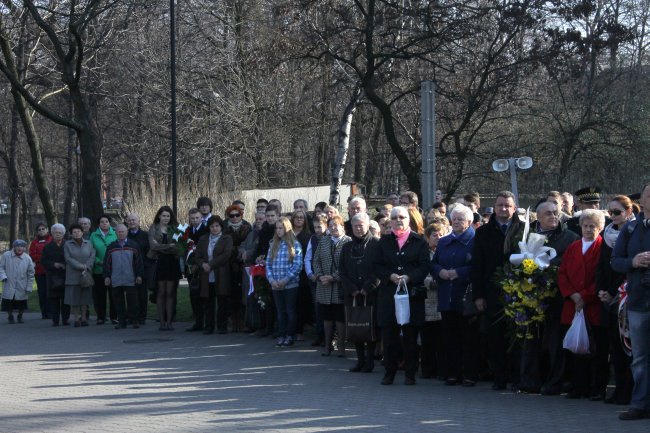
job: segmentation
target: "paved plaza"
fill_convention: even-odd
[[[416,386],[404,386],[401,373],[391,387],[378,385],[383,373],[381,367],[371,374],[346,372],[353,363],[350,359],[324,358],[306,342],[285,350],[274,348],[272,340],[243,334],[211,335],[183,332],[187,324],[178,323],[174,332],[159,332],[154,321],[139,329],[115,330],[109,325],[80,328],[64,327],[54,328],[36,314],[28,314],[24,325],[7,325],[4,313],[0,322],[0,378],[2,385],[2,402],[0,408],[0,432],[328,432],[332,431],[355,432],[649,432],[650,420],[623,422],[617,420],[617,413],[627,408],[588,401],[491,391],[488,382],[474,388],[448,387],[435,380],[419,380]],[[348,349],[349,358],[355,353]]]

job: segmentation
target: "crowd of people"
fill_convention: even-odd
[[[493,390],[504,390],[509,385],[517,392],[583,398],[631,407],[619,417],[624,420],[650,418],[650,222],[643,212],[650,207],[650,183],[636,196],[615,195],[601,211],[602,192],[597,188],[583,188],[574,195],[552,191],[539,201],[526,222],[510,191],[500,191],[491,207],[481,207],[481,196],[471,192],[452,204],[443,203],[440,191],[432,208],[420,210],[416,193],[389,194],[384,204],[370,211],[363,197],[350,197],[345,219],[335,207],[319,202],[311,212],[305,199],[295,200],[292,212],[284,212],[280,201],[258,199],[252,224],[244,220],[245,204],[235,200],[222,215],[213,212],[212,200],[202,196],[187,214],[188,225],[182,226],[170,206],[161,206],[148,230],[141,229],[138,215],[130,214],[114,227],[110,215],[102,215],[91,232],[91,221],[84,217],[71,226],[38,224],[36,238],[29,244],[19,239],[0,258],[0,278],[4,283],[1,306],[11,324],[24,322],[23,315],[35,279],[42,317],[51,319],[53,326],[88,327],[90,306],[94,306],[97,326],[110,321],[117,329],[145,325],[148,301],[156,304],[159,331],[173,331],[179,282],[185,276],[194,322],[187,331],[209,333],[245,332],[274,337],[277,348],[289,347],[305,340],[305,327],[313,327],[313,347],[321,347],[321,356],[346,357],[346,343],[355,345],[356,359],[349,372],[372,372],[378,359],[384,366],[382,385],[392,385],[398,371],[403,368],[405,385],[415,385],[418,369],[421,377],[442,380],[448,386],[472,387],[480,380],[493,380]],[[550,264],[557,267],[556,294],[548,304],[542,321],[531,337],[515,339],[512,320],[504,315],[504,294],[496,275],[520,249],[527,228],[545,238],[546,245],[555,251]],[[585,315],[590,337],[590,355],[577,355],[563,348],[563,340],[578,311]],[[361,305],[369,322],[362,326],[350,314]],[[614,391],[607,394],[612,366]]]

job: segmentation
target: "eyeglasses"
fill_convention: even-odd
[[[237,218],[241,216],[240,214],[229,214],[229,217],[232,218]]]
[[[624,211],[619,209],[609,209],[608,212],[610,215],[617,216],[621,215]]]
[[[390,218],[392,219],[390,220],[398,220],[396,219],[403,220],[408,218],[408,217],[404,215],[398,215]]]

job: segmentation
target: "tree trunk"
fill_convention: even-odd
[[[37,133],[31,116],[28,111],[27,104],[23,97],[15,85],[12,84],[11,91],[17,112],[23,125],[26,139],[30,151],[31,159],[31,164],[34,180],[47,222],[49,227],[57,221],[56,212],[52,201],[47,179],[44,171],[40,140]],[[0,36],[0,45],[8,72],[14,76],[17,80],[21,80],[21,76],[16,65],[11,48],[7,37],[4,34]],[[22,60],[25,55],[24,50],[24,45],[22,42],[18,48],[18,61],[22,63]]]
[[[349,145],[350,133],[353,116],[357,106],[363,95],[360,87],[358,85],[354,91],[350,100],[345,109],[339,126],[338,135],[338,144],[336,157],[332,173],[332,177],[330,187],[329,205],[334,205],[338,204],[340,196],[340,189],[344,173]]]
[[[370,101],[378,110],[383,120],[384,129],[386,138],[389,145],[398,162],[402,172],[405,176],[408,182],[410,190],[421,196],[420,163],[412,163],[404,150],[400,145],[396,135],[395,130],[391,107],[375,91],[371,83],[366,83],[364,89],[366,95]]]
[[[2,153],[8,168],[8,180],[10,195],[10,214],[9,237],[11,243],[18,238],[19,230],[19,214],[20,216],[19,201],[21,192],[19,174],[17,162],[18,160],[19,131],[18,133],[20,119],[15,106],[11,110],[12,115],[11,132],[9,144],[8,154]]]

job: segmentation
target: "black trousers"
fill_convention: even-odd
[[[618,324],[618,303],[610,308],[608,331],[610,358],[614,369],[615,391],[616,396],[621,400],[626,401],[630,401],[633,385],[633,379],[631,369],[631,357],[626,355],[623,349]]]
[[[444,350],[446,363],[446,373],[448,378],[458,379],[462,378],[470,380],[476,381],[478,377],[479,363],[478,353],[477,355],[479,333],[477,316],[464,317],[461,313],[454,311],[446,311],[442,313],[442,333]]]
[[[605,392],[608,380],[608,339],[606,327],[595,326],[591,326],[590,331],[596,346],[596,354],[588,356],[578,356],[566,350],[567,361],[571,366],[571,373],[572,392],[583,397],[587,397]],[[563,325],[564,335],[570,326]]]
[[[189,298],[193,316],[194,318],[196,327],[202,328],[204,324],[203,321],[204,316],[203,311],[203,306],[202,301],[199,295],[200,292],[197,290],[193,290],[189,289]],[[188,277],[188,283],[191,281],[192,277]]]
[[[420,352],[420,363],[422,376],[426,378],[438,376],[447,377],[445,366],[443,346],[441,332],[441,321],[427,321],[420,330],[420,339],[421,343]]]
[[[508,381],[508,340],[506,320],[497,314],[492,314],[488,316],[488,356],[490,367],[494,375],[494,383],[500,386],[505,386]]]
[[[216,295],[217,305],[217,314],[216,321],[217,329],[221,331],[227,331],[228,326],[228,320],[230,316],[231,312],[231,297],[228,295]]]
[[[546,312],[546,316],[544,326],[544,339],[548,348],[549,358],[548,372],[544,381],[543,388],[554,391],[560,391],[566,374],[566,355],[563,346],[563,341],[566,331],[561,324],[561,316],[564,300],[563,298],[553,299]]]
[[[128,323],[135,324],[140,322],[139,299],[138,286],[119,286],[117,287],[111,287],[111,293],[116,312],[117,318],[120,324],[126,324]]]
[[[384,344],[384,366],[387,375],[394,375],[397,371],[401,356],[403,353],[405,364],[405,376],[414,379],[418,366],[418,354],[417,337],[419,330],[416,326],[408,325],[400,326],[396,325],[381,327],[383,346]]]
[[[48,304],[50,309],[50,313],[52,320],[54,324],[65,323],[69,321],[71,311],[70,306],[64,303],[64,296],[62,292],[60,296],[53,296],[48,298]]]
[[[48,307],[47,286],[47,275],[35,275],[35,279],[37,287],[39,301],[39,305],[41,313],[43,318],[49,318],[50,312]]]
[[[104,283],[104,279],[103,275],[93,274],[95,284],[93,288],[93,301],[94,307],[98,320],[106,320],[107,316],[107,296],[110,309],[109,314],[111,320],[116,320],[117,316],[112,296],[109,295],[109,288]]]
[[[521,354],[520,375],[519,388],[531,391],[536,391],[541,388],[540,365],[540,358],[542,354],[542,338],[536,335],[532,338],[528,338],[521,341]]]

